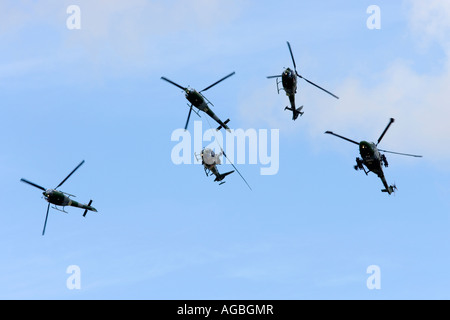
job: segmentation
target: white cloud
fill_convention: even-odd
[[[448,70],[437,76],[426,76],[417,74],[409,65],[399,62],[394,64],[382,75],[384,80],[377,86],[368,88],[358,79],[348,79],[336,90],[342,97],[340,103],[330,107],[321,107],[320,111],[311,116],[310,123],[314,123],[310,128],[312,134],[322,134],[325,128],[357,140],[367,140],[376,141],[391,116],[397,120],[379,146],[388,149],[394,149],[399,152],[416,153],[421,153],[429,159],[438,158],[450,159],[450,151],[447,147],[450,143],[450,109],[447,102],[450,101],[450,75]],[[321,97],[316,104],[323,106],[327,106],[325,98]]]
[[[449,49],[450,39],[450,2],[445,0],[432,0],[426,1],[414,0],[410,0],[406,2],[410,9],[410,24],[412,31],[421,37],[420,40],[428,42],[432,41],[437,41],[442,45]]]
[[[140,0],[121,1],[117,0],[79,1],[82,19],[82,30],[78,32],[70,32],[66,44],[70,46],[82,46],[90,57],[94,57],[99,63],[102,58],[110,59],[109,65],[116,63],[140,67],[161,65],[162,61],[172,61],[176,59],[167,59],[167,53],[179,56],[182,45],[186,48],[199,45],[201,39],[218,28],[231,22],[240,12],[238,2],[219,0],[208,1],[204,0],[185,1],[181,0],[159,2]],[[171,38],[174,41],[166,41]],[[164,47],[160,44],[164,42]]]
[[[241,115],[253,121],[246,121],[250,125],[264,124],[285,130],[304,130],[305,126],[313,139],[323,139],[324,131],[330,130],[358,141],[363,140],[376,141],[392,116],[395,122],[380,144],[381,148],[400,152],[421,154],[430,162],[442,165],[450,159],[450,97],[450,1],[429,1],[411,0],[407,3],[408,13],[408,24],[412,46],[418,48],[417,59],[427,59],[428,47],[422,44],[437,44],[444,54],[445,60],[434,62],[440,66],[440,71],[415,70],[420,61],[398,58],[379,71],[376,75],[370,74],[368,78],[348,76],[335,88],[325,86],[339,96],[341,100],[336,100],[324,93],[317,93],[318,89],[299,81],[301,92],[297,95],[298,105],[305,105],[305,114],[295,122],[291,120],[288,113],[283,110],[288,101],[284,94],[277,95],[275,83],[256,89],[246,97],[240,105]]]
[[[414,61],[398,59],[378,74],[379,82],[370,85],[362,78],[347,78],[334,90],[341,98],[338,104],[330,104],[327,95],[311,95],[314,105],[321,106],[317,111],[309,116],[310,134],[315,137],[328,129],[358,141],[366,139],[376,141],[391,116],[397,120],[382,141],[379,147],[400,152],[423,154],[429,161],[440,164],[447,162],[450,158],[450,109],[449,105],[450,95],[450,1],[425,1],[410,0],[409,23],[412,41],[423,49],[423,41],[436,43],[445,54],[445,59],[439,63],[441,67],[440,72],[416,70]],[[427,59],[427,53],[421,52],[418,56]]]
[[[45,40],[39,49],[47,49],[44,56],[38,59],[46,58],[57,64],[69,65],[82,63],[82,69],[120,74],[145,70],[149,68],[168,66],[175,63],[184,65],[191,59],[201,59],[201,55],[213,44],[216,37],[216,31],[228,25],[240,14],[243,4],[239,1],[213,0],[196,0],[186,1],[182,0],[160,1],[132,0],[127,1],[115,0],[97,0],[57,1],[45,0],[33,3],[9,1],[0,3],[0,36],[9,42],[7,45],[18,50],[29,43],[35,48],[40,44],[27,36],[35,37],[34,28],[45,28]],[[66,21],[70,16],[66,11],[67,7],[74,4],[79,6],[81,15],[81,30],[67,30]],[[36,53],[29,49],[24,51],[35,58]],[[185,48],[192,51],[180,55],[180,51]],[[19,61],[9,61],[13,64],[23,63]]]

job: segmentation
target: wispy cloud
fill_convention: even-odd
[[[87,0],[57,2],[45,0],[30,4],[26,2],[1,2],[0,7],[0,34],[11,49],[21,52],[19,57],[12,55],[5,60],[12,66],[21,64],[32,56],[37,59],[47,59],[64,69],[73,67],[97,74],[112,74],[118,76],[125,74],[147,73],[151,69],[180,64],[185,64],[192,59],[201,59],[201,52],[207,52],[209,47],[214,47],[215,31],[228,25],[239,16],[243,4],[237,1],[213,0],[209,1],[203,0],[184,1],[180,0],[158,1],[132,0],[128,1],[112,0],[87,1]],[[70,15],[66,11],[68,6],[74,4],[80,7],[81,30],[69,30],[65,24]],[[32,50],[39,45],[34,31],[36,27],[46,29],[45,45],[41,45],[38,51]],[[184,49],[190,49],[184,51],[182,56],[178,53]],[[166,41],[169,36],[172,41]],[[31,67],[28,72],[34,72]]]
[[[442,1],[408,1],[410,39],[412,46],[418,45],[423,51],[422,41],[435,42],[444,54],[445,60],[435,62],[440,65],[440,71],[430,70],[417,70],[417,62],[398,58],[377,73],[378,81],[370,83],[363,78],[357,77],[347,77],[336,89],[341,98],[338,104],[330,104],[327,96],[311,95],[314,105],[327,106],[310,115],[310,132],[313,137],[323,133],[324,128],[349,136],[349,138],[375,141],[381,133],[390,117],[396,118],[396,122],[382,143],[382,148],[395,149],[401,152],[420,153],[432,162],[439,163],[450,160],[450,149],[444,147],[450,144],[450,128],[449,124],[450,110],[446,101],[450,100],[450,27],[450,3]],[[417,52],[417,56],[426,58],[427,53]]]
[[[420,43],[429,45],[432,41],[437,41],[448,50],[450,43],[450,2],[438,0],[423,1],[417,0],[407,0],[407,5],[410,9],[409,21],[411,29],[415,34],[420,37]]]

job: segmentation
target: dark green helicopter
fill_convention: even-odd
[[[307,79],[302,76],[298,73],[296,69],[296,65],[290,44],[288,41],[287,43],[294,66],[294,70],[287,67],[281,75],[272,76],[268,76],[269,79],[273,78],[277,78],[277,91],[284,90],[289,99],[291,107],[286,107],[285,110],[289,110],[293,112],[293,120],[297,119],[299,115],[303,115],[304,112],[302,112],[303,106],[296,108],[295,103],[295,95],[297,92],[297,77],[302,79],[329,94],[337,99],[340,98],[330,92]],[[281,82],[283,87],[281,90],[279,87],[279,83],[278,78],[281,78]]]
[[[44,235],[46,227],[50,204],[54,205],[54,209],[67,213],[64,209],[65,206],[71,206],[80,208],[85,209],[83,216],[84,217],[86,216],[88,209],[89,211],[98,212],[95,208],[91,206],[92,200],[86,205],[70,199],[70,198],[75,196],[58,190],[57,189],[84,163],[84,159],[58,186],[53,189],[48,189],[22,178],[21,181],[42,190],[45,200],[49,203],[48,206],[43,229],[42,235]],[[56,206],[62,206],[63,208],[62,210],[57,208]]]
[[[388,163],[385,155],[380,153],[380,151],[383,152],[406,156],[417,157],[422,157],[421,155],[417,155],[401,153],[378,149],[378,145],[391,125],[395,120],[391,118],[387,126],[379,138],[376,144],[373,142],[362,141],[358,143],[358,142],[336,134],[330,131],[327,131],[324,133],[333,135],[357,145],[359,145],[359,151],[362,158],[356,157],[356,164],[354,167],[355,170],[363,170],[367,176],[369,172],[375,173],[381,180],[385,188],[380,191],[386,192],[390,195],[392,193],[397,189],[395,185],[388,185],[387,181],[386,181],[382,167],[388,167]],[[367,170],[363,167],[366,166]]]
[[[161,79],[166,81],[181,89],[186,92],[185,97],[190,103],[190,107],[187,119],[185,126],[185,130],[187,129],[191,113],[194,107],[206,113],[220,125],[217,130],[224,128],[229,131],[230,130],[227,124],[230,120],[229,118],[224,122],[218,118],[208,105],[214,105],[204,96],[203,96],[202,92],[206,91],[219,83],[235,74],[234,72],[217,81],[211,85],[200,91],[196,91],[195,89],[189,88],[184,87],[162,76]],[[199,114],[194,110],[199,116]]]

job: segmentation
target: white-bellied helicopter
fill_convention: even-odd
[[[198,162],[201,160],[203,165],[206,176],[215,175],[215,182],[219,182],[219,186],[225,183],[224,178],[236,171],[239,174],[251,191],[252,189],[248,183],[239,171],[234,165],[228,158],[222,148],[220,153],[215,153],[212,149],[208,148],[204,148],[199,155],[195,153],[195,156]],[[223,154],[231,164],[235,170],[234,170],[221,174],[216,166],[221,164],[221,158]]]

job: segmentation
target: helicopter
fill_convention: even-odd
[[[245,183],[246,183],[250,190],[252,190],[250,186],[245,179],[237,169],[231,161],[230,162],[235,170],[230,171],[222,174],[218,171],[217,166],[221,164],[221,156],[223,155],[227,157],[225,153],[222,148],[220,153],[215,153],[212,149],[208,148],[204,148],[199,155],[195,154],[197,161],[202,160],[202,164],[204,168],[206,176],[215,175],[215,182],[219,182],[219,186],[225,183],[225,177],[237,171]]]
[[[293,120],[297,119],[299,115],[305,114],[302,112],[303,106],[296,108],[295,103],[295,95],[297,92],[297,77],[302,79],[329,94],[339,100],[339,97],[300,75],[296,69],[296,65],[292,51],[291,46],[288,41],[287,43],[294,66],[294,70],[287,67],[281,75],[272,76],[268,76],[267,79],[276,78],[277,80],[277,89],[278,93],[282,90],[284,90],[289,99],[290,107],[286,106],[285,110],[289,110],[293,112]],[[279,88],[280,81],[277,79],[281,77],[281,81],[283,88]]]
[[[363,170],[367,176],[369,172],[375,173],[381,180],[383,184],[385,189],[380,190],[383,192],[386,192],[390,195],[398,188],[394,185],[388,185],[387,181],[386,181],[382,167],[388,167],[388,162],[385,155],[379,152],[383,152],[406,156],[417,157],[422,157],[421,155],[417,155],[411,154],[401,153],[379,149],[378,145],[381,141],[391,125],[395,120],[394,118],[390,118],[390,120],[387,126],[382,133],[378,139],[377,143],[365,141],[357,142],[329,131],[324,132],[327,134],[330,134],[355,144],[359,146],[359,151],[362,158],[356,157],[356,164],[354,167],[355,170]]]
[[[61,183],[59,183],[57,187],[53,189],[46,189],[43,187],[23,178],[20,180],[23,182],[42,190],[45,199],[48,203],[47,211],[43,228],[42,235],[44,235],[46,227],[50,205],[52,204],[54,205],[53,209],[63,212],[68,213],[64,210],[65,206],[70,206],[85,209],[83,216],[84,217],[86,216],[88,209],[89,211],[98,212],[95,208],[91,206],[92,200],[86,205],[73,200],[69,197],[74,197],[76,196],[57,190],[57,189],[62,186],[65,181],[84,163],[84,159]],[[57,208],[57,206],[62,206],[62,210]]]
[[[190,108],[185,126],[185,130],[187,130],[188,125],[193,107],[195,107],[209,115],[213,119],[219,124],[218,130],[224,127],[227,131],[231,131],[227,124],[230,120],[229,118],[224,122],[218,118],[208,105],[214,105],[201,93],[208,90],[219,83],[235,74],[235,72],[233,72],[228,75],[217,81],[211,85],[200,91],[196,91],[195,89],[189,88],[184,87],[170,80],[165,77],[161,77],[161,79],[166,81],[179,88],[186,92],[185,97],[190,102],[189,107]],[[193,111],[200,117],[197,111]]]

